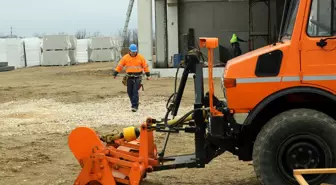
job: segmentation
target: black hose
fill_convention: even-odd
[[[182,64],[180,63],[177,68],[177,70],[175,76],[174,90],[174,94],[176,94],[177,84],[177,78],[180,67]]]
[[[168,105],[173,97],[173,101],[175,99],[177,86],[177,79],[178,73],[180,66],[181,65],[179,65],[176,72],[175,77],[175,78],[174,82],[175,80],[174,85],[174,92],[169,98],[166,104],[166,109],[168,109]]]
[[[172,111],[170,107],[168,106],[171,100],[173,100],[173,107],[175,103],[175,102],[177,87],[177,80],[178,74],[180,67],[182,64],[180,63],[177,68],[177,70],[175,76],[174,88],[174,92],[169,98],[166,104],[166,107],[167,111],[164,118],[164,123],[167,127],[168,126],[167,121],[168,123],[168,117],[170,112]],[[174,120],[174,117],[173,118]]]
[[[166,104],[166,108],[168,111],[169,107],[168,106],[172,98],[175,97],[176,93],[173,93],[168,99],[168,100]]]
[[[196,47],[192,47],[192,48],[197,50],[197,52],[199,52],[201,59],[202,57],[203,62],[205,62],[205,59],[208,59],[207,55],[206,57],[204,53],[200,51],[199,45],[197,42],[197,49]],[[223,63],[223,62],[215,58],[214,57],[214,61],[221,63]],[[214,66],[216,66],[215,64]]]

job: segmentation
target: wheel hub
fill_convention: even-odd
[[[286,160],[287,166],[291,168],[292,169],[302,169],[315,168],[318,166],[320,159],[321,153],[317,147],[310,143],[304,142],[300,142],[293,144],[288,150],[286,156]]]
[[[324,168],[332,166],[329,157],[331,154],[329,147],[317,136],[309,134],[302,135],[297,135],[290,138],[283,142],[278,151],[277,156],[277,162],[278,168],[285,179],[294,184],[297,182],[293,176],[293,170],[296,169]],[[325,177],[327,176],[323,174],[319,175],[305,175],[305,179],[310,183],[314,184],[322,181]]]

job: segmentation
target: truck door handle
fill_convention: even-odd
[[[327,44],[326,39],[322,39],[318,42],[316,42],[316,45],[322,48],[326,46]]]
[[[322,48],[326,46],[327,44],[327,42],[325,41],[330,40],[336,39],[336,37],[329,37],[327,38],[322,39],[318,42],[316,42],[316,45]]]

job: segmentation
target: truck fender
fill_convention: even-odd
[[[326,97],[332,101],[334,101],[336,104],[336,96],[330,92],[319,88],[308,86],[302,86],[300,87],[293,87],[285,89],[283,89],[272,94],[267,97],[262,101],[253,109],[250,111],[249,115],[245,120],[243,124],[244,125],[250,125],[252,122],[263,109],[270,103],[278,98],[282,97],[283,96],[295,93],[312,93],[320,95]]]

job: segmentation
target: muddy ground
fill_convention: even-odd
[[[166,101],[173,91],[174,79],[157,79],[154,75],[152,80],[148,81],[144,80],[145,91],[140,91],[140,110],[136,113],[131,112],[125,86],[121,85],[121,77],[115,80],[111,76],[112,63],[89,63],[80,65],[63,67],[35,67],[0,73],[0,174],[1,184],[8,185],[68,185],[72,184],[80,171],[80,167],[67,146],[67,139],[69,132],[77,126],[88,126],[104,133],[130,125],[139,125],[146,117],[163,118],[165,112]],[[251,163],[237,161],[239,160],[227,152],[213,161],[204,169],[182,169],[150,173],[143,185],[166,185],[177,184],[218,185],[229,184],[242,185],[258,185]],[[173,134],[167,148],[168,154],[180,154],[192,152],[194,145],[192,135],[184,134]],[[192,81],[189,81],[183,98],[179,115],[191,110],[194,96]],[[161,148],[164,135],[158,132],[156,136],[158,147]],[[216,95],[222,98],[219,86],[220,79],[216,79]]]

